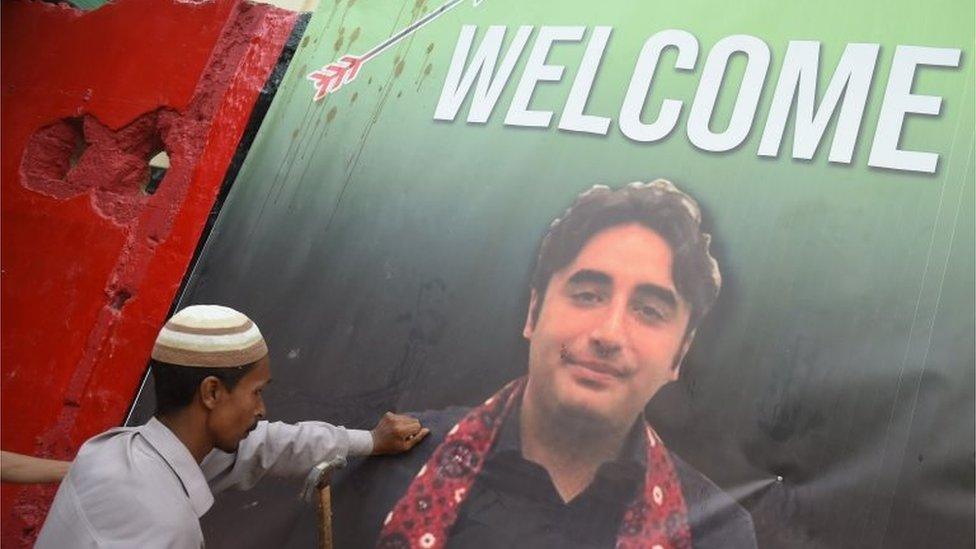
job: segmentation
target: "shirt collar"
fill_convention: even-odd
[[[146,424],[139,428],[139,432],[160,455],[164,459],[180,480],[196,515],[200,517],[211,507],[214,501],[213,495],[199,465],[195,460],[187,448],[168,427],[154,417]]]
[[[521,456],[520,430],[520,402],[515,402],[508,414],[504,418],[495,442],[489,454],[515,453]]]

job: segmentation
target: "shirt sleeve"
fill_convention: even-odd
[[[322,461],[353,455],[366,455],[372,452],[372,437],[368,431],[349,430],[323,422],[311,421],[294,424],[262,421],[240,444],[236,453],[228,453],[215,449],[200,464],[214,494],[229,489],[249,489],[267,474],[274,476],[301,477],[307,474],[313,466]]]
[[[349,429],[348,431],[350,442],[349,456],[367,456],[371,454],[373,449],[373,440],[371,431]]]

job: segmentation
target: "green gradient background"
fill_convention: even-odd
[[[680,382],[662,392],[648,410],[671,447],[742,501],[752,511],[763,547],[971,546],[973,542],[974,318],[974,7],[972,2],[858,2],[598,3],[486,0],[477,9],[465,3],[365,65],[355,81],[315,105],[306,73],[347,53],[361,53],[437,5],[322,0],[199,262],[183,302],[225,302],[250,311],[271,341],[278,382],[270,402],[273,415],[291,420],[317,415],[363,425],[383,406],[416,409],[474,403],[525,368],[520,330],[532,257],[547,223],[567,206],[575,194],[593,184],[668,178],[701,201],[727,283],[716,309],[703,327]],[[564,132],[555,128],[586,43],[556,45],[548,62],[568,66],[561,83],[539,85],[530,107],[556,111],[550,129],[511,128],[502,123],[528,52],[524,53],[488,124],[466,124],[467,102],[454,123],[432,118],[461,24],[490,25],[531,25],[607,25],[615,27],[585,112],[614,119],[607,137]],[[883,46],[852,165],[827,163],[833,121],[812,161],[790,159],[792,120],[776,160],[755,156],[788,41],[821,41],[820,96],[847,42],[877,42]],[[751,34],[767,42],[773,58],[750,137],[735,152],[702,153],[690,144],[683,129],[705,57],[715,41],[732,34]],[[894,49],[899,44],[962,48],[959,69],[921,68],[913,91],[944,97],[940,117],[910,116],[902,133],[901,148],[941,153],[934,176],[866,167]],[[667,139],[648,145],[627,140],[615,122],[640,49],[647,37],[669,27],[690,31],[701,43],[696,72],[675,72],[673,49],[660,62],[646,111],[655,114],[664,97],[686,100],[678,126]],[[731,64],[712,129],[725,128],[745,62],[739,57]],[[236,543],[304,539],[286,516]],[[218,510],[209,518],[210,532],[241,516]],[[235,539],[207,540],[228,547]]]

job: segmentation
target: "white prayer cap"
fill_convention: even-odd
[[[235,367],[253,363],[268,354],[267,346],[257,326],[245,315],[231,308],[215,305],[192,305],[181,310],[168,320],[157,336],[151,355],[154,360],[171,364],[192,367]]]

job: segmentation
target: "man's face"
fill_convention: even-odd
[[[271,380],[270,361],[266,355],[229,391],[220,383],[215,404],[208,417],[208,428],[215,441],[215,446],[226,452],[233,452],[237,450],[238,445],[266,414],[262,393],[264,388]]]
[[[528,397],[550,413],[567,414],[622,428],[628,427],[642,411],[649,399],[665,384],[678,378],[678,368],[692,337],[685,337],[689,319],[689,307],[676,291],[672,275],[673,252],[667,242],[655,232],[635,223],[610,227],[592,236],[570,264],[551,276],[537,320],[532,322],[532,311],[540,297],[533,294],[523,335],[530,341]]]

